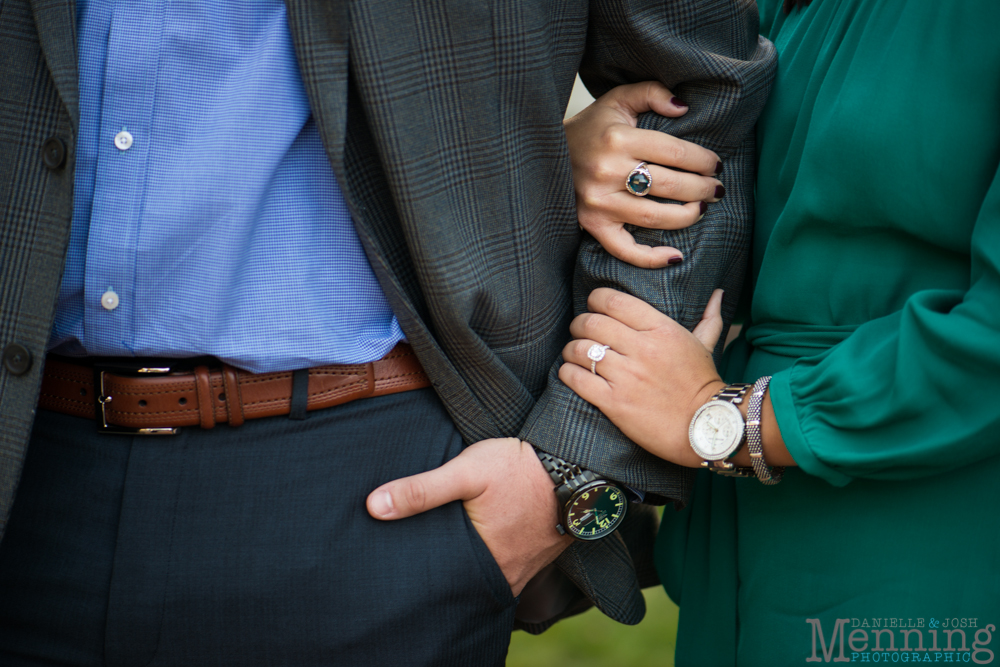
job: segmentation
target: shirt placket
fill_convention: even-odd
[[[87,247],[85,278],[85,327],[86,347],[91,354],[120,354],[121,348],[132,349],[137,335],[136,327],[142,316],[137,311],[137,240],[142,217],[150,147],[155,138],[152,133],[156,86],[162,35],[163,3],[158,1],[114,2],[104,69],[104,90],[100,108],[98,159]]]

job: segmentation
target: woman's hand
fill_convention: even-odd
[[[576,317],[571,324],[571,333],[576,338],[563,349],[564,364],[559,371],[559,378],[584,399],[597,407],[634,442],[660,458],[689,467],[698,467],[702,461],[689,446],[688,428],[695,411],[725,384],[718,375],[711,355],[723,327],[721,314],[722,290],[715,290],[698,325],[693,333],[644,302],[630,295],[607,288],[599,288],[591,293],[588,302],[590,312]],[[604,358],[596,364],[596,374],[592,373],[587,351],[595,344],[608,345]]]
[[[616,87],[564,124],[570,151],[580,224],[611,254],[621,260],[643,268],[659,268],[682,260],[681,252],[671,247],[651,247],[638,244],[623,225],[630,224],[653,229],[680,229],[692,225],[704,215],[708,202],[716,202],[726,193],[722,183],[713,177],[722,170],[722,163],[714,152],[661,132],[636,128],[638,114],[651,110],[668,117],[678,117],[687,112],[687,106],[657,81]],[[626,177],[641,162],[647,162],[652,182],[651,195],[690,203],[684,205],[663,203],[631,194],[625,187]]]

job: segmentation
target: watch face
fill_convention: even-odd
[[[744,420],[738,408],[733,404],[723,401],[711,401],[700,408],[692,421],[689,432],[691,446],[698,455],[707,460],[721,460],[731,455],[738,447],[743,438]]]
[[[625,495],[621,489],[604,481],[596,481],[584,486],[575,493],[567,506],[565,524],[567,531],[576,538],[584,540],[594,540],[602,538],[614,531],[624,518],[627,507]]]

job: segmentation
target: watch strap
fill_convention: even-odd
[[[716,473],[724,476],[743,477],[753,477],[757,475],[752,467],[738,466],[726,460],[720,460],[718,461],[702,461],[702,466]]]
[[[556,486],[556,493],[561,505],[567,501],[574,491],[583,486],[600,478],[593,471],[586,470],[559,457],[536,449],[536,453],[543,466]]]
[[[727,385],[718,391],[710,400],[719,400],[729,402],[735,405],[740,405],[748,391],[754,386],[753,383],[736,383]]]

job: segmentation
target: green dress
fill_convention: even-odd
[[[819,0],[786,16],[779,0],[761,0],[761,30],[779,49],[778,80],[758,128],[759,161],[752,300],[746,334],[730,351],[723,377],[734,382],[772,374],[771,394],[782,435],[798,465],[775,487],[700,473],[695,496],[684,511],[666,510],[657,546],[658,568],[668,594],[681,605],[677,665],[796,665],[840,659],[855,662],[1000,663],[1000,320],[1000,0]]]

